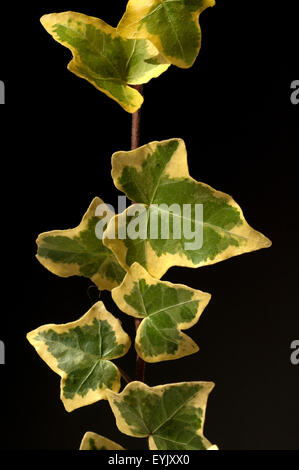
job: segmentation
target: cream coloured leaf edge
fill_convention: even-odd
[[[126,152],[117,152],[112,155],[112,175],[115,186],[121,191],[125,191],[119,181],[124,167],[128,166],[136,169],[139,173],[142,169],[142,165],[146,160],[149,153],[153,153],[158,145],[166,145],[170,142],[175,140],[178,142],[178,146],[171,159],[165,167],[164,174],[170,178],[178,177],[183,178],[187,178],[194,183],[203,186],[211,191],[214,197],[224,199],[227,204],[236,209],[240,215],[241,224],[230,231],[231,235],[244,239],[244,243],[237,247],[232,245],[211,259],[195,264],[184,253],[168,253],[158,256],[152,248],[149,242],[145,240],[146,249],[147,270],[155,278],[160,279],[167,271],[171,266],[179,266],[195,268],[214,264],[238,255],[270,247],[273,243],[261,233],[252,228],[246,221],[242,210],[232,197],[225,193],[216,190],[207,184],[199,182],[190,176],[188,166],[186,146],[182,139],[179,138],[162,141],[155,141],[133,150]],[[103,236],[103,241],[104,245],[111,249],[114,253],[119,262],[125,270],[130,269],[126,262],[126,257],[128,249],[122,240],[113,239],[114,229],[123,224],[126,219],[126,215],[130,208],[128,208],[121,214],[115,215],[111,220]],[[148,205],[139,203],[134,207],[147,207]]]
[[[134,424],[130,427],[123,418],[115,402],[122,402],[123,397],[132,390],[141,390],[147,393],[154,393],[159,396],[162,396],[166,389],[173,387],[179,387],[183,385],[191,386],[194,385],[199,385],[203,387],[192,399],[188,400],[188,403],[202,410],[202,424],[201,428],[197,430],[197,434],[203,439],[206,447],[209,448],[213,445],[203,436],[203,425],[205,418],[208,397],[215,385],[213,382],[206,382],[202,381],[196,382],[185,382],[169,384],[152,387],[148,386],[142,382],[134,381],[128,384],[122,392],[118,394],[108,390],[107,395],[109,403],[116,420],[116,424],[121,433],[134,437],[144,438],[149,437],[149,446],[150,450],[157,450],[151,436],[147,434],[141,434],[134,432]]]
[[[195,325],[198,321],[204,310],[208,304],[211,298],[211,294],[194,289],[182,284],[174,284],[167,281],[162,281],[155,279],[140,265],[137,262],[132,264],[120,286],[113,289],[111,293],[114,301],[123,312],[134,317],[143,319],[137,331],[135,342],[135,347],[138,354],[144,361],[152,363],[178,359],[194,353],[198,352],[199,348],[197,344],[188,336],[180,331],[188,329]],[[143,330],[143,322],[147,322],[147,317],[141,315],[131,306],[125,301],[124,297],[132,292],[135,282],[141,279],[145,279],[147,285],[153,285],[162,284],[175,289],[184,289],[192,293],[193,295],[189,302],[198,301],[198,307],[195,317],[189,322],[182,322],[177,324],[177,329],[181,335],[181,339],[178,343],[178,350],[173,354],[164,353],[154,356],[150,356],[145,354],[141,346],[140,340]]]
[[[80,235],[81,232],[87,230],[89,219],[96,216],[96,210],[99,205],[106,205],[101,198],[95,196],[80,223],[77,227],[70,229],[53,230],[51,231],[41,233],[38,237],[36,241],[38,248],[42,246],[44,238],[50,237],[63,236],[72,239]],[[55,262],[48,258],[42,257],[37,254],[36,257],[40,264],[52,273],[60,277],[66,278],[73,276],[81,276],[79,263],[69,263]],[[115,282],[103,276],[100,271],[90,278],[100,290],[111,290],[118,284]],[[112,216],[112,212],[107,205],[107,213]],[[114,256],[112,252],[110,256]]]
[[[96,447],[100,447],[98,448],[104,447],[108,450],[125,450],[123,447],[113,441],[98,434],[93,432],[86,432],[84,436],[83,437],[79,450],[93,450],[90,447],[89,441],[92,439],[95,443]]]
[[[32,331],[27,334],[27,339],[39,355],[53,371],[61,377],[60,396],[66,410],[70,412],[76,409],[96,402],[102,399],[107,399],[106,393],[107,389],[103,387],[96,390],[91,390],[83,397],[77,393],[72,400],[65,397],[63,391],[68,375],[66,372],[59,368],[58,361],[48,350],[47,344],[43,341],[37,340],[36,337],[41,333],[49,330],[53,330],[59,334],[65,333],[74,328],[92,324],[94,319],[101,320],[106,320],[112,328],[115,334],[115,339],[116,343],[125,345],[124,351],[119,355],[114,357],[114,359],[124,356],[130,348],[131,342],[130,338],[124,331],[121,326],[121,322],[105,309],[103,302],[99,301],[82,317],[76,321],[64,324],[50,324],[42,326]],[[111,390],[117,393],[120,388],[120,383],[121,375],[116,365],[111,362],[117,374]]]
[[[109,35],[113,38],[121,36],[124,39],[129,39],[120,34],[117,30],[98,18],[70,11],[66,12],[47,14],[40,19],[41,23],[45,29],[56,41],[69,49],[72,53],[73,57],[67,67],[69,71],[92,84],[97,89],[113,100],[117,102],[123,109],[129,113],[134,113],[142,106],[144,99],[142,95],[136,89],[128,85],[138,85],[148,83],[152,78],[156,78],[168,69],[171,64],[164,59],[163,56],[159,56],[159,52],[151,42],[147,41],[147,45],[148,51],[161,60],[161,64],[151,71],[146,73],[133,83],[128,83],[123,85],[125,90],[130,93],[131,99],[126,102],[119,100],[106,89],[99,86],[97,82],[84,74],[80,70],[83,66],[79,55],[76,49],[66,42],[60,40],[55,32],[53,28],[56,24],[66,24],[70,20],[77,22],[80,21],[84,24],[89,24]]]
[[[199,16],[206,8],[215,6],[215,0],[206,0],[200,8],[191,14],[194,23],[196,24],[199,35],[199,40],[194,59],[190,64],[180,58],[166,54],[161,40],[159,35],[150,34],[145,25],[140,24],[140,21],[146,17],[153,6],[162,2],[155,0],[129,0],[126,10],[117,27],[118,32],[124,37],[132,38],[147,39],[155,45],[155,46],[166,59],[172,64],[181,68],[186,69],[190,68],[194,63],[201,48],[201,28],[199,22]]]

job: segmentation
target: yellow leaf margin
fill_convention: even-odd
[[[145,322],[147,317],[143,316],[125,301],[125,296],[132,292],[135,282],[140,279],[144,279],[148,285],[152,285],[163,284],[172,288],[177,289],[182,288],[194,293],[190,301],[198,301],[198,307],[197,312],[192,321],[177,324],[177,328],[181,335],[181,339],[178,343],[178,350],[173,354],[163,353],[156,356],[147,356],[140,345],[140,336],[142,332],[142,321],[137,331],[135,342],[135,347],[138,354],[144,361],[153,363],[157,362],[178,359],[196,353],[199,349],[198,345],[187,335],[180,331],[190,328],[197,323],[200,317],[211,298],[210,294],[189,287],[185,285],[171,283],[166,281],[162,281],[155,279],[138,263],[134,263],[130,268],[120,286],[112,290],[111,294],[114,301],[120,309],[127,314],[137,318],[144,318]]]
[[[82,440],[79,451],[80,450],[92,450],[94,449],[90,449],[90,440],[93,440],[97,448],[105,447],[105,450],[125,450],[123,447],[111,440],[95,433],[91,432],[86,432]]]
[[[105,309],[103,302],[99,301],[83,316],[79,320],[64,324],[50,324],[42,326],[32,331],[27,334],[27,339],[39,355],[47,364],[51,369],[61,377],[60,396],[66,410],[70,412],[76,409],[96,402],[102,399],[107,399],[106,392],[107,388],[99,388],[95,390],[91,390],[83,397],[78,394],[75,395],[73,399],[69,399],[64,396],[63,391],[68,375],[65,371],[59,368],[57,359],[49,352],[47,344],[43,341],[36,339],[38,335],[49,330],[53,330],[58,334],[66,333],[70,330],[77,327],[81,327],[85,325],[92,325],[94,319],[101,321],[106,320],[113,329],[115,336],[115,342],[126,345],[123,353],[115,358],[125,356],[131,345],[130,337],[124,332],[121,326],[121,322]],[[118,392],[120,388],[120,383],[121,375],[116,365],[112,363],[117,373],[116,379],[113,385],[113,391]]]
[[[210,259],[201,262],[195,265],[185,254],[181,253],[172,254],[168,253],[157,255],[147,240],[145,240],[145,249],[147,264],[146,268],[151,275],[155,278],[160,279],[171,266],[181,266],[195,268],[207,265],[211,265],[241,254],[269,247],[273,244],[266,236],[252,228],[247,222],[240,207],[230,195],[216,190],[207,184],[199,182],[190,176],[187,158],[187,152],[185,144],[181,138],[165,140],[161,142],[155,141],[131,151],[122,151],[114,153],[112,157],[112,175],[114,183],[118,190],[125,191],[119,181],[124,168],[128,166],[141,172],[143,163],[145,162],[149,154],[153,153],[158,145],[167,145],[170,141],[177,140],[179,145],[164,170],[164,175],[170,178],[186,178],[193,182],[209,189],[215,198],[221,198],[225,200],[227,204],[237,209],[240,215],[241,223],[229,232],[244,241],[238,246],[229,246],[222,252],[216,255],[214,259]],[[124,225],[127,215],[131,208],[127,208],[123,213],[115,216],[111,219],[103,236],[103,241],[104,245],[111,249],[120,263],[127,272],[129,267],[126,261],[126,257],[128,249],[123,240],[119,239],[114,234],[118,232],[118,227]],[[140,204],[141,207],[146,207],[146,204]],[[134,205],[137,209],[138,204]]]
[[[136,112],[142,105],[144,100],[143,96],[135,89],[127,85],[137,85],[146,83],[152,79],[157,77],[167,70],[170,65],[166,61],[150,73],[145,73],[143,77],[131,83],[124,84],[124,86],[131,99],[130,103],[120,101],[106,89],[100,87],[95,81],[90,78],[87,79],[86,77],[80,70],[82,63],[77,50],[68,43],[60,40],[54,29],[55,25],[63,23],[65,24],[70,21],[76,22],[80,21],[84,24],[89,24],[109,35],[113,38],[121,36],[124,39],[128,39],[124,35],[120,35],[116,28],[112,27],[99,18],[89,16],[75,12],[67,11],[67,12],[47,14],[40,19],[41,23],[48,33],[59,43],[66,47],[72,52],[73,58],[66,68],[75,75],[88,81],[97,89],[121,105],[127,112],[132,113]],[[147,41],[147,46],[148,52],[153,54],[153,56],[158,55],[159,53],[155,46],[149,41]]]
[[[96,209],[101,205],[106,205],[99,197],[95,197],[84,215],[79,225],[75,228],[63,230],[54,230],[40,234],[36,241],[38,247],[42,246],[44,239],[48,237],[64,236],[72,239],[80,235],[80,232],[87,230],[89,221],[92,218],[96,216]],[[52,273],[58,276],[66,278],[72,276],[83,276],[80,272],[80,265],[76,263],[71,263],[55,262],[48,258],[42,257],[37,254],[36,257],[41,264]],[[116,282],[103,276],[100,271],[95,274],[90,278],[100,290],[110,290],[119,284]],[[107,205],[107,217],[112,217],[112,212]],[[114,257],[112,251],[110,257]]]
[[[201,389],[189,402],[189,404],[202,410],[201,428],[197,430],[197,434],[203,439],[203,442],[207,450],[217,450],[210,447],[217,447],[212,445],[203,435],[203,427],[205,418],[207,403],[207,399],[210,393],[213,389],[215,385],[213,382],[208,382],[200,381],[176,383],[169,384],[152,387],[148,386],[142,382],[134,381],[128,384],[122,392],[118,394],[108,390],[107,393],[108,400],[116,420],[116,424],[120,432],[133,437],[142,438],[148,437],[149,449],[152,450],[158,450],[152,436],[147,434],[139,434],[134,431],[134,424],[130,427],[122,416],[116,403],[121,403],[124,397],[132,391],[139,390],[149,394],[155,394],[161,397],[167,389],[173,387],[178,387],[184,385],[190,386],[195,385],[201,385]]]
[[[185,69],[191,67],[197,58],[195,57],[192,63],[188,64],[182,59],[165,54],[164,48],[161,40],[159,36],[152,34],[147,30],[146,26],[141,24],[141,21],[146,17],[151,14],[150,12],[154,6],[163,3],[164,0],[129,0],[125,13],[117,26],[119,33],[125,37],[132,38],[145,38],[152,42],[159,51],[174,65]],[[199,22],[199,16],[206,8],[215,6],[215,0],[204,0],[202,6],[195,11],[191,13],[193,20],[197,27],[199,33],[201,33],[201,28]],[[197,49],[197,56],[201,47],[201,37]]]

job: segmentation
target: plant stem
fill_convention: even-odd
[[[125,371],[118,366],[119,371],[121,375],[126,382],[127,383],[128,383],[132,382],[131,378],[129,376]]]
[[[144,382],[145,374],[145,363],[139,355],[137,353],[136,360],[136,380],[142,382]]]
[[[131,145],[131,150],[133,150],[139,147],[140,141],[140,126],[141,112],[140,107],[136,112],[132,114],[132,124]],[[136,85],[132,87],[135,88],[141,95],[143,91],[143,86],[141,85]]]
[[[141,115],[141,111],[139,108],[132,116],[132,122],[131,145],[131,150],[134,150],[140,146],[140,127]],[[136,353],[137,354],[136,361],[136,380],[144,382],[145,370],[145,363],[140,356]],[[141,319],[135,319],[135,326],[136,334],[138,329],[141,322]],[[135,85],[134,88],[142,94],[143,90],[143,85]]]

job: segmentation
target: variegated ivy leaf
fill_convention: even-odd
[[[189,382],[163,385],[151,388],[140,382],[130,382],[121,394],[107,392],[109,402],[116,419],[116,423],[120,431],[130,436],[142,438],[149,437],[149,449],[154,450],[205,450],[211,448],[211,443],[203,436],[203,432],[207,399],[210,392],[215,385],[210,382]]]
[[[124,356],[127,352],[131,343],[129,336],[123,331],[120,321],[107,311],[103,302],[97,302],[83,317],[74,322],[59,325],[51,324],[42,326],[26,335],[28,340],[52,370],[61,376],[61,399],[67,411],[71,411],[77,408],[91,404],[106,397],[107,388],[117,392],[120,388],[120,371],[110,360]]]
[[[199,15],[208,7],[215,5],[215,0],[129,0],[126,11],[118,26],[118,31],[128,37],[137,38],[146,38],[150,40],[164,56],[170,62],[178,67],[187,68],[192,66],[199,52],[201,45],[201,30],[199,24]]]
[[[125,274],[125,272],[109,249],[103,245],[102,239],[98,238],[96,231],[97,224],[112,211],[106,206],[107,212],[101,211],[101,215],[98,215],[97,208],[104,204],[100,198],[94,198],[79,226],[73,229],[65,230],[56,230],[40,234],[37,240],[38,250],[36,256],[40,263],[53,273],[62,277],[67,277],[78,275],[91,279],[101,291],[105,289],[110,290],[114,287],[120,284]]]
[[[87,432],[84,436],[81,443],[80,448],[80,450],[125,450],[123,447],[112,441],[104,437],[92,432]]]
[[[132,151],[115,153],[112,158],[112,174],[115,186],[125,193],[129,199],[137,202],[121,214],[111,219],[103,238],[103,243],[113,251],[122,266],[127,270],[135,262],[139,262],[154,278],[159,278],[173,265],[193,267],[193,268],[216,263],[231,257],[271,246],[270,240],[249,226],[236,202],[229,196],[193,179],[189,174],[185,144],[180,138],[151,143]],[[203,214],[197,214],[197,208],[203,208]],[[177,228],[181,231],[177,237]]]
[[[196,323],[211,298],[209,294],[181,285],[175,285],[169,282],[162,282],[149,275],[146,270],[137,263],[134,263],[125,277],[121,285],[112,291],[113,300],[122,311],[137,318],[143,318],[137,331],[135,346],[139,356],[146,362],[156,362],[180,358],[197,352],[199,348],[195,342],[180,330],[189,328]]]
[[[108,96],[119,103],[126,111],[133,113],[143,104],[143,98],[140,93],[129,85],[139,85],[145,83],[166,71],[170,64],[158,51],[151,42],[144,39],[128,39],[120,35],[115,28],[110,26],[100,19],[73,12],[65,12],[46,15],[41,18],[41,22],[44,27],[53,37],[56,41],[71,50],[73,57],[67,68],[76,75],[86,80]]]

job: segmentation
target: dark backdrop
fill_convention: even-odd
[[[249,223],[273,240],[273,248],[240,256],[218,264],[200,269],[172,268],[163,278],[212,293],[212,299],[199,322],[188,333],[201,346],[198,354],[172,362],[147,365],[146,381],[150,386],[187,380],[212,380],[217,384],[209,400],[205,431],[207,437],[222,449],[299,449],[299,367],[290,363],[290,343],[299,337],[297,268],[298,258],[298,176],[297,172],[299,107],[290,104],[291,82],[299,79],[298,60],[298,26],[290,2],[277,8],[269,1],[258,2],[218,0],[216,7],[202,13],[203,47],[194,68],[183,70],[174,67],[145,87],[145,103],[142,109],[142,143],[176,137],[184,138],[188,149],[191,176],[232,195],[242,207]],[[97,291],[88,280],[79,278],[60,279],[47,271],[35,260],[35,237],[43,231],[76,226],[95,195],[115,205],[117,198],[110,175],[110,157],[113,151],[130,149],[130,116],[114,102],[65,69],[70,57],[69,51],[53,41],[39,23],[39,17],[49,12],[72,10],[100,17],[115,27],[124,9],[125,1],[99,2],[43,1],[43,6],[1,8],[1,60],[0,79],[6,83],[6,106],[1,108],[2,149],[2,259],[6,261],[2,273],[0,338],[6,344],[6,366],[0,366],[1,449],[77,449],[82,436],[87,429],[100,433],[130,448],[146,449],[146,440],[130,438],[118,432],[107,403],[103,401],[68,414],[59,399],[59,378],[42,362],[24,337],[27,332],[43,324],[68,322],[78,318],[98,299]],[[113,306],[108,291],[100,295],[109,310],[119,316],[125,329],[133,335],[132,320]],[[117,363],[134,375],[134,349]]]

